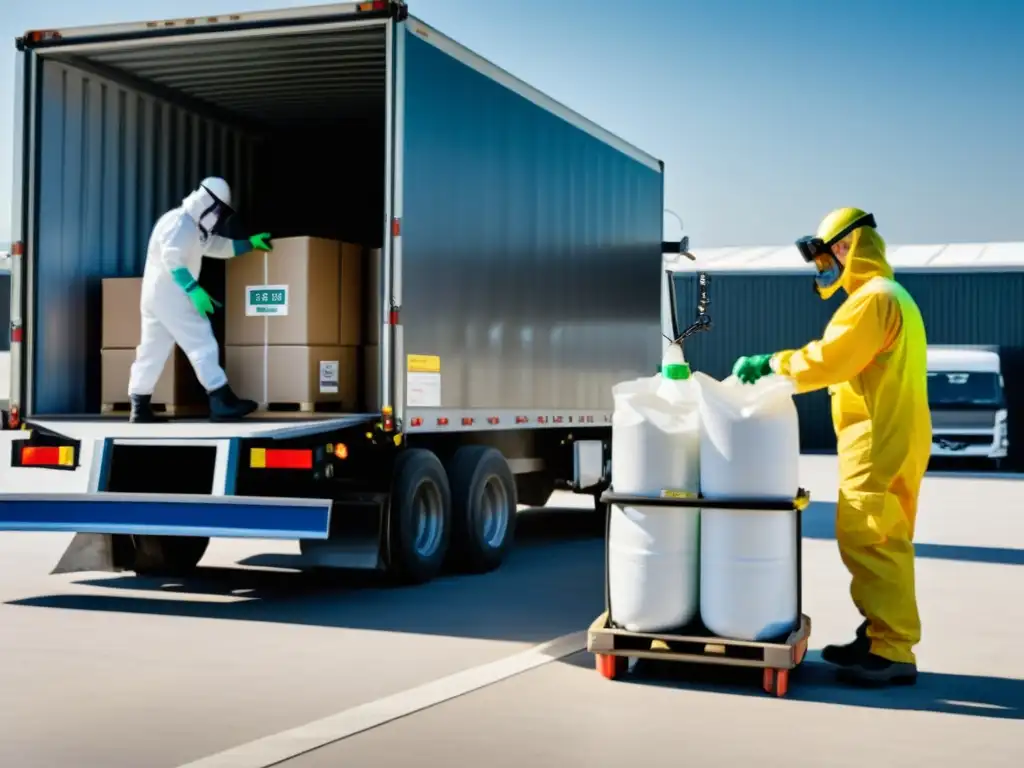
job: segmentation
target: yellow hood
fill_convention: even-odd
[[[881,276],[893,279],[894,273],[885,256],[886,246],[884,240],[873,228],[861,227],[853,232],[850,248],[839,284],[849,295],[872,278]]]

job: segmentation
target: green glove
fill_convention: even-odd
[[[249,252],[253,250],[261,250],[268,251],[273,250],[270,233],[261,233],[251,236],[246,239],[232,241],[235,256],[241,255]]]
[[[733,366],[732,373],[742,382],[746,384],[753,384],[762,377],[772,373],[771,364],[772,354],[760,354],[756,355],[740,357]]]
[[[198,283],[186,267],[179,267],[171,272],[172,277],[177,285],[186,293],[201,316],[205,317],[213,313],[216,307],[223,307],[221,303],[212,298]]]
[[[248,241],[253,249],[268,251],[273,250],[270,233],[259,233],[249,237]]]

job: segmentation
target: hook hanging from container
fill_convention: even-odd
[[[710,303],[708,292],[710,277],[705,271],[697,272],[698,290],[698,297],[695,321],[681,332],[678,325],[676,286],[673,278],[674,270],[666,270],[666,278],[668,282],[668,290],[673,337],[662,334],[670,343],[679,344],[686,338],[700,331],[708,331],[712,328],[711,320],[708,310]],[[693,262],[697,259],[689,250],[689,236],[684,236],[679,243],[663,242],[662,249],[664,253],[678,253],[685,256]]]

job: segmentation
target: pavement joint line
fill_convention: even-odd
[[[306,724],[243,744],[177,767],[179,768],[270,768],[307,753],[393,721],[459,697],[584,650],[586,646],[586,631],[579,631],[559,637],[504,658],[475,667],[354,707]]]

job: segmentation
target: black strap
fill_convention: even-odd
[[[878,229],[873,214],[869,213],[857,219],[832,238],[826,242],[827,246],[831,247],[842,240],[858,228],[867,226],[873,229]]]

